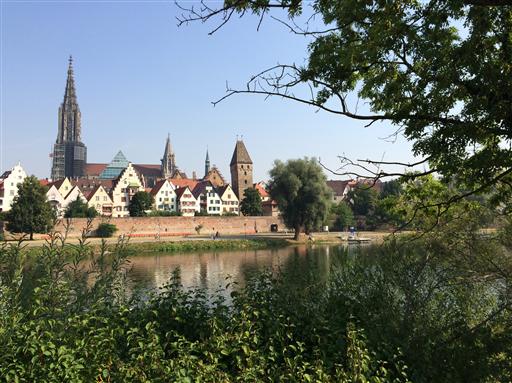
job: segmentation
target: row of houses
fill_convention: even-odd
[[[239,200],[235,192],[229,184],[218,186],[207,180],[198,180],[183,178],[173,178],[160,180],[151,188],[145,189],[140,177],[133,164],[129,163],[116,179],[93,179],[83,178],[71,180],[67,178],[54,182],[43,180],[39,181],[48,188],[47,198],[61,217],[71,202],[79,198],[103,216],[122,217],[129,216],[129,206],[132,196],[139,191],[147,191],[154,197],[154,210],[161,211],[177,212],[184,216],[192,216],[200,212],[212,215],[239,214]],[[0,211],[8,211],[17,192],[17,185],[22,182],[27,175],[21,165],[18,164],[0,176]],[[362,181],[354,180],[348,181],[326,181],[332,192],[333,203],[338,203],[346,198],[348,192]],[[263,215],[278,216],[277,204],[270,197],[263,183],[258,183],[253,185],[259,192],[263,202]]]
[[[79,199],[97,211],[100,216],[123,217],[129,216],[129,206],[132,196],[139,191],[149,192],[154,198],[153,210],[179,213],[184,216],[192,216],[200,212],[212,215],[239,214],[240,202],[231,185],[227,184],[220,186],[216,185],[209,180],[197,180],[184,178],[173,178],[160,180],[151,188],[145,188],[140,176],[133,165],[129,163],[116,179],[90,179],[86,178],[72,179],[66,178],[53,182],[44,179],[39,182],[48,189],[46,194],[48,200],[59,216],[63,216],[70,203]],[[4,172],[0,178],[0,211],[8,211],[17,193],[18,186],[28,175],[19,163],[9,171]],[[253,186],[260,192],[263,203],[264,214],[278,216],[277,204],[272,201],[263,183],[258,183]]]
[[[90,207],[94,207],[99,214],[104,216],[121,217],[129,216],[129,204],[134,194],[140,191],[150,192],[154,199],[153,210],[179,213],[184,216],[192,216],[197,213],[202,212],[213,215],[239,214],[239,201],[229,184],[217,188],[209,181],[197,181],[186,179],[166,179],[158,181],[152,188],[145,189],[137,173],[131,163],[130,163],[115,180],[99,180],[83,179],[71,180],[67,178],[47,184],[48,190],[47,195],[48,199],[59,215],[63,215],[70,203],[79,198]]]

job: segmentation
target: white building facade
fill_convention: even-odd
[[[4,172],[0,178],[0,211],[9,211],[15,196],[17,196],[18,192],[18,185],[22,183],[27,176],[26,172],[22,167],[20,162],[9,171]]]

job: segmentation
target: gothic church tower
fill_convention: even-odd
[[[167,179],[173,177],[177,168],[176,169],[175,156],[173,153],[169,133],[167,138],[163,157],[161,161],[161,166],[162,176]]]
[[[207,149],[205,163],[205,167],[204,178],[206,178],[210,170],[210,162],[208,150]]]
[[[237,140],[233,155],[230,163],[231,179],[233,189],[240,201],[243,199],[245,189],[253,187],[253,163],[242,140]]]
[[[72,178],[78,178],[84,176],[84,173],[87,156],[87,148],[81,141],[81,115],[76,96],[73,72],[73,61],[70,55],[64,99],[59,109],[58,130],[58,135],[54,145],[51,178],[57,180],[67,177]]]

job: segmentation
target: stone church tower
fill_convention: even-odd
[[[210,162],[208,150],[206,152],[205,167],[204,178],[206,178],[207,177],[209,172],[210,172]]]
[[[233,155],[230,164],[232,186],[234,191],[239,199],[242,200],[244,196],[244,190],[253,186],[253,163],[245,146],[242,140],[237,140]]]
[[[161,165],[162,177],[167,178],[175,177],[174,176],[177,169],[175,161],[175,155],[173,154],[169,133],[167,138],[163,157],[161,161]]]
[[[54,145],[51,178],[55,181],[66,177],[75,178],[83,177],[84,173],[87,156],[87,148],[81,141],[81,115],[76,96],[73,72],[73,61],[70,55],[64,99],[59,109],[58,132],[57,140]]]

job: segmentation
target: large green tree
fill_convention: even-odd
[[[138,217],[146,215],[146,211],[151,210],[154,202],[154,198],[151,194],[144,191],[139,191],[133,195],[129,205],[129,212],[131,217]]]
[[[279,210],[286,225],[294,229],[295,233],[295,238],[297,241],[302,230],[309,232],[324,223],[330,207],[331,192],[326,183],[326,178],[321,167],[315,159],[306,159],[289,160],[285,163],[278,160],[274,161],[274,166],[270,172],[269,188],[271,197],[277,202]]]
[[[66,209],[64,216],[66,218],[95,218],[98,214],[94,207],[89,207],[86,202],[82,201],[78,196],[77,199],[71,202]]]
[[[32,241],[34,233],[46,233],[50,231],[54,225],[55,213],[46,197],[46,188],[40,184],[38,178],[31,176],[26,178],[18,187],[18,193],[15,197],[11,209],[6,213],[7,225],[7,230],[16,233],[28,233]]]
[[[244,216],[261,216],[263,211],[261,197],[259,192],[254,188],[247,188],[244,192],[244,197],[241,202],[240,207],[241,211]]]
[[[288,18],[280,19],[284,29],[310,39],[304,65],[286,64],[274,66],[252,77],[246,86],[228,90],[226,97],[241,93],[261,94],[297,101],[331,113],[362,121],[373,127],[384,120],[397,126],[397,134],[402,134],[412,142],[414,153],[426,170],[406,175],[415,178],[436,172],[465,186],[466,193],[475,193],[492,188],[512,193],[512,113],[512,2],[503,0],[399,0],[395,1],[319,0],[304,2],[297,0],[226,0],[218,8],[207,6],[191,9],[180,20],[181,24],[195,20],[208,21],[219,18],[214,30],[224,25],[235,15],[255,14],[261,19],[275,10],[288,10]],[[394,173],[381,165],[371,176],[384,177]],[[368,108],[356,107],[365,101]],[[359,167],[348,173],[356,173],[363,169]]]
[[[342,201],[337,204],[333,204],[331,208],[331,220],[333,224],[333,229],[343,231],[348,227],[354,224],[354,215],[351,208],[345,201]]]

